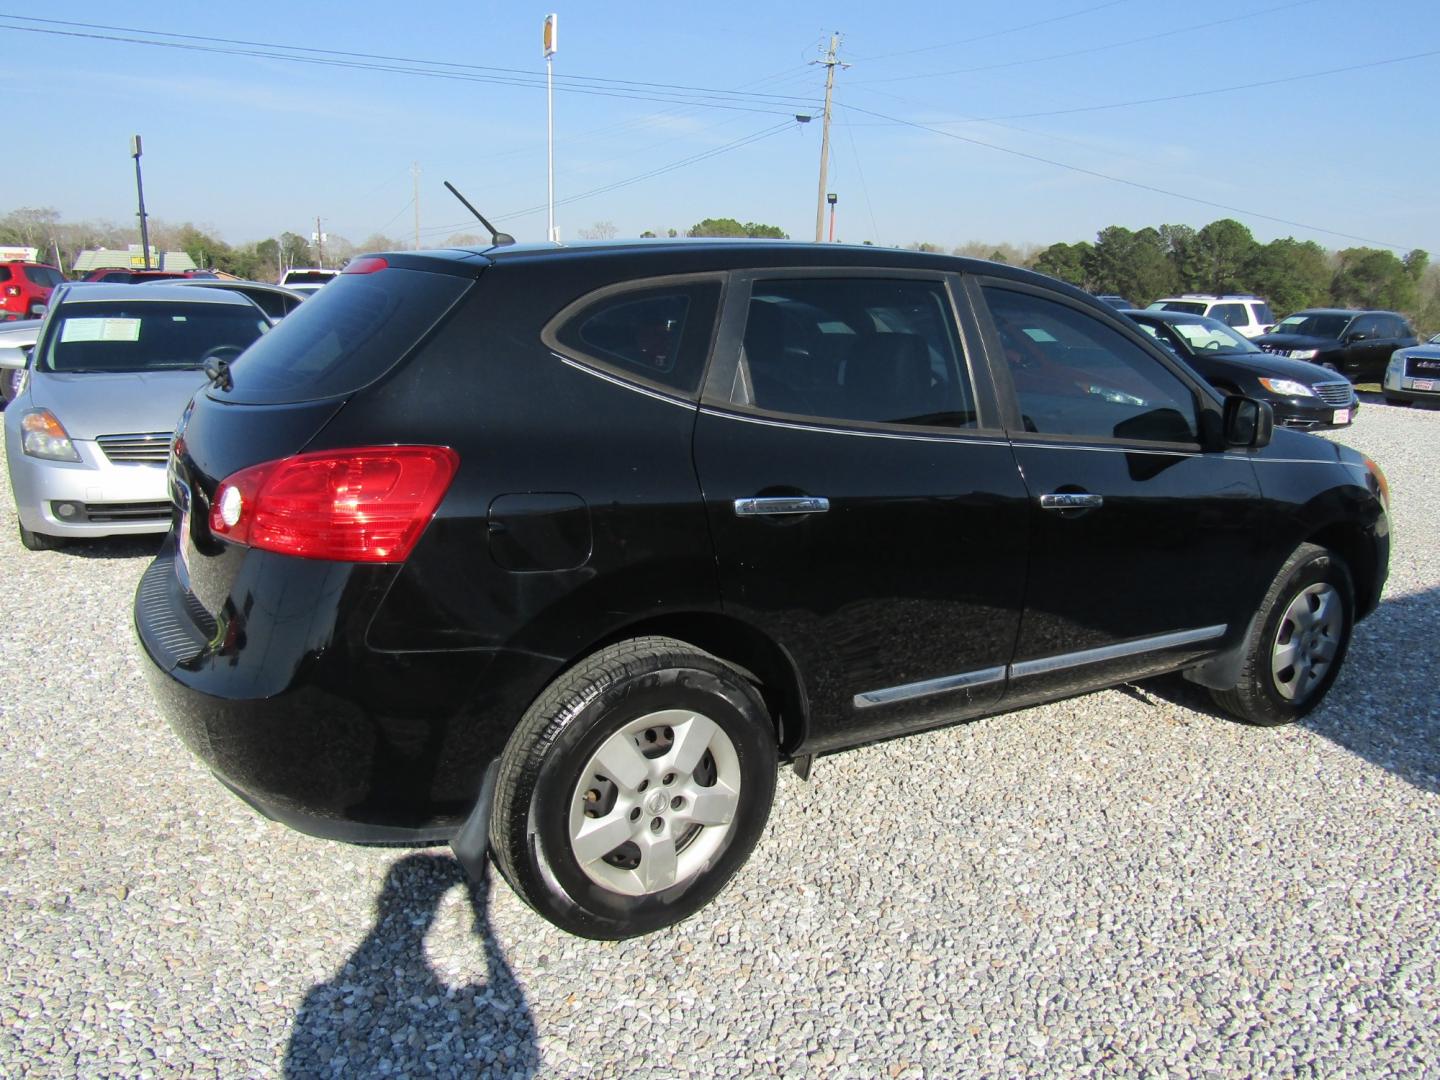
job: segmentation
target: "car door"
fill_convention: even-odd
[[[1080,690],[1174,667],[1239,639],[1259,598],[1264,527],[1262,503],[1253,467],[1245,455],[1202,450],[1202,433],[1219,420],[1217,403],[1183,370],[1121,328],[1119,323],[1061,295],[1003,279],[971,284],[1030,503],[1030,562],[1024,615],[1011,669],[1007,705]]]
[[[715,546],[724,609],[764,631],[797,665],[810,701],[806,748],[824,751],[982,712],[1000,697],[1019,622],[1028,529],[1025,489],[1001,426],[973,325],[958,316],[948,275],[874,270],[816,271],[742,273],[733,277],[695,434],[695,459]]]
[[[1363,315],[1356,318],[1346,330],[1342,342],[1346,345],[1342,370],[1353,379],[1365,380],[1370,377],[1378,377],[1394,347],[1386,333],[1385,319],[1378,315]]]

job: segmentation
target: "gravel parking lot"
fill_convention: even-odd
[[[1378,459],[1391,477],[1397,538],[1383,607],[1358,629],[1347,666],[1326,705],[1301,727],[1248,730],[1208,712],[1204,698],[1176,679],[1074,699],[819,761],[809,785],[784,774],[766,839],[718,902],[676,930],[609,945],[565,937],[527,910],[502,882],[469,891],[447,853],[354,848],[306,838],[258,818],[197,765],[157,715],[141,677],[130,627],[130,600],[154,543],[106,540],[40,554],[19,547],[8,481],[0,478],[0,776],[7,822],[0,862],[0,1075],[452,1075],[739,1076],[1440,1075],[1440,468],[1440,413],[1368,404],[1343,439]]]

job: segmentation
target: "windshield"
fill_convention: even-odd
[[[1205,314],[1206,304],[1199,302],[1171,300],[1172,301],[1158,301],[1149,305],[1147,310],[1173,311],[1201,315]]]
[[[1261,353],[1261,349],[1223,323],[1210,318],[1199,322],[1178,322],[1170,324],[1170,329],[1195,352],[1216,355]]]
[[[1313,314],[1301,313],[1284,318],[1275,328],[1273,333],[1284,333],[1331,339],[1338,339],[1350,321],[1350,316],[1342,314]]]
[[[199,368],[209,355],[231,360],[263,334],[269,325],[257,309],[228,304],[203,303],[129,301],[71,303],[59,309],[54,325],[48,330],[44,355],[38,367],[52,372],[127,372]]]

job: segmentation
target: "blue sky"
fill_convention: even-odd
[[[359,242],[376,231],[409,241],[413,232],[411,162],[420,163],[422,241],[438,244],[468,216],[440,186],[446,178],[520,240],[544,238],[546,197],[542,22],[550,9],[561,15],[555,101],[557,223],[564,238],[606,220],[623,236],[688,226],[711,215],[777,224],[798,240],[814,236],[823,47],[831,30],[842,32],[829,186],[838,196],[838,237],[884,244],[1077,241],[1112,223],[1137,227],[1238,217],[1262,240],[1291,235],[1337,249],[1367,241],[1440,253],[1440,151],[1432,86],[1440,66],[1440,11],[1431,0],[1360,5],[1348,0],[1017,0],[1012,4],[730,3],[554,6],[516,2],[178,4],[80,0],[41,8],[0,3],[0,95],[12,120],[0,210],[53,205],[66,220],[134,220],[130,134],[143,133],[147,210],[169,222],[193,221],[238,244],[288,229],[308,235],[318,214],[327,232]],[[187,50],[14,28],[117,37],[193,34]],[[282,60],[273,53],[394,68],[426,61],[429,75]],[[106,30],[19,20],[17,15],[123,28]],[[401,58],[381,60],[299,51],[307,48]],[[632,183],[626,182],[708,152],[712,156]]]

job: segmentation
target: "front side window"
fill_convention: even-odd
[[[269,324],[254,307],[228,304],[128,301],[72,303],[62,307],[47,335],[41,369],[56,372],[127,372],[199,368],[208,356],[219,355],[231,360],[264,333]]]
[[[1365,338],[1372,339],[1382,334],[1381,320],[1374,316],[1362,316],[1355,319],[1346,332],[1346,336],[1353,339]]]
[[[984,291],[1015,391],[1024,430],[1038,434],[1134,441],[1194,443],[1198,437],[1198,411],[1192,392],[1181,379],[1117,331],[1087,313],[1036,295],[987,285]]]
[[[948,294],[943,282],[902,279],[828,278],[757,280],[752,289],[733,399],[740,405],[815,419],[963,429],[977,425],[973,393],[965,365]]]
[[[720,289],[717,279],[682,281],[609,293],[564,315],[554,332],[554,345],[580,359],[687,394],[697,391],[709,349]]]

